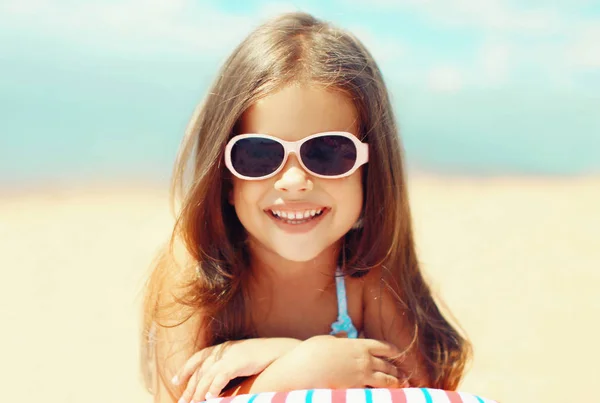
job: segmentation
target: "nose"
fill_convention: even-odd
[[[287,192],[305,192],[313,189],[313,181],[299,163],[295,155],[290,155],[286,164],[279,174],[279,176],[274,185],[277,190]]]

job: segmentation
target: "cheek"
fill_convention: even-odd
[[[259,182],[254,182],[235,179],[229,197],[229,201],[235,208],[237,212],[246,211],[253,207],[257,206],[264,191],[264,186]]]
[[[363,195],[362,176],[359,170],[351,176],[338,181],[333,182],[330,187],[329,192],[336,200],[339,210],[344,210],[345,214],[349,214],[351,216],[360,215],[362,209],[363,199]]]

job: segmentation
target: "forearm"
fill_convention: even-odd
[[[317,336],[300,343],[294,348],[274,361],[261,372],[245,380],[241,384],[229,391],[226,395],[232,395],[267,392],[286,392],[291,390],[325,388],[380,387],[408,387],[404,376],[398,376],[398,372],[392,363],[386,361],[398,356],[400,352],[394,346],[375,340],[362,340],[338,339],[332,336]]]
[[[295,377],[290,377],[286,365],[282,365],[282,361],[276,361],[261,373],[245,379],[236,386],[224,392],[222,396],[233,396],[243,394],[249,394],[267,392],[277,392],[311,388],[312,386],[305,383],[301,378]]]
[[[290,380],[288,374],[290,369],[289,365],[292,364],[290,359],[286,357],[290,352],[302,344],[301,340],[289,338],[274,338],[270,341],[275,342],[271,347],[276,350],[282,351],[280,357],[270,364],[260,373],[244,379],[222,393],[222,396],[232,396],[249,393],[255,393],[271,391],[283,391],[297,389],[298,384],[297,380]]]
[[[314,358],[308,357],[300,352],[299,348],[308,341],[296,340],[294,348],[289,349],[288,353],[284,354],[278,359],[273,362],[260,373],[245,379],[238,385],[225,392],[224,396],[231,396],[250,393],[273,392],[286,391],[319,387],[309,380],[304,376],[298,376],[298,368],[305,368],[309,370],[309,360]]]

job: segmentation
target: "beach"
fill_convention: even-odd
[[[551,403],[589,401],[598,379],[597,363],[600,358],[596,345],[599,335],[600,298],[597,292],[600,282],[600,178],[497,178],[451,177],[418,174],[408,179],[417,245],[422,267],[435,293],[445,302],[474,345],[474,358],[460,389],[506,403],[533,402]],[[172,223],[166,186],[107,184],[12,191],[6,188],[0,195],[0,251],[3,261],[0,282],[0,306],[3,322],[0,338],[2,401],[32,401],[48,403],[151,402],[151,397],[143,388],[138,368],[138,334],[140,326],[141,292],[150,263],[161,243],[168,239]]]

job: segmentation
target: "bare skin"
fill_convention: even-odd
[[[230,343],[217,348],[207,346],[189,354],[186,362],[178,361],[176,372],[182,402],[201,401],[207,396],[219,394],[231,378],[248,377],[241,385],[225,392],[229,394],[320,387],[407,387],[406,371],[411,373],[415,384],[422,382],[423,371],[414,369],[420,364],[414,351],[400,360],[395,360],[411,341],[410,330],[402,313],[397,311],[392,299],[380,297],[380,273],[375,270],[363,279],[346,278],[348,309],[354,325],[364,338],[344,339],[327,336],[337,316],[337,302],[334,275],[342,239],[359,217],[362,209],[362,182],[360,169],[350,176],[342,179],[325,179],[312,176],[302,168],[294,154],[290,156],[282,171],[270,179],[250,181],[235,178],[229,199],[248,234],[248,247],[251,259],[251,280],[246,286],[249,294],[248,309],[253,326],[260,338]],[[345,131],[357,135],[357,115],[352,103],[344,94],[313,86],[290,86],[265,98],[247,110],[241,120],[240,133],[256,133],[274,135],[286,141],[296,141],[313,134],[329,131]],[[275,205],[287,208],[311,206],[327,208],[327,212],[317,226],[304,233],[283,230],[265,210]],[[323,358],[317,363],[305,360],[306,356]]]

